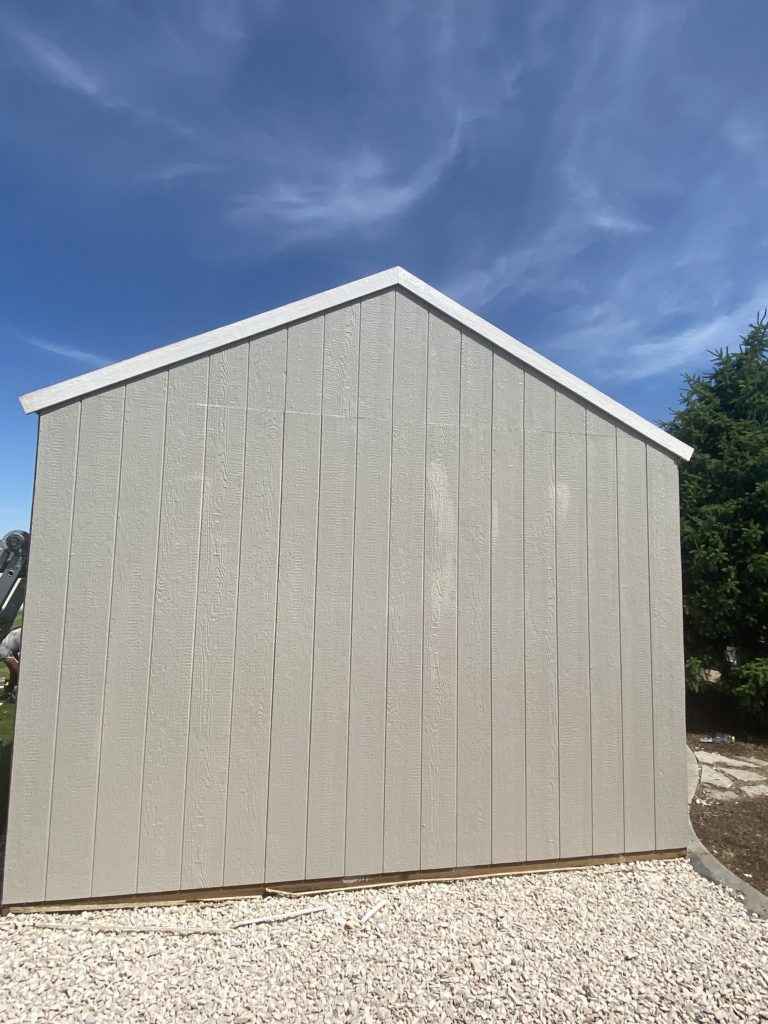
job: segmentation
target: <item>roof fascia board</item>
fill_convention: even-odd
[[[398,283],[397,267],[387,270],[204,333],[160,347],[21,396],[20,403],[26,413],[37,412],[149,373],[236,342],[286,325],[394,286]]]
[[[482,337],[570,392],[582,398],[611,417],[686,461],[690,460],[694,449],[643,417],[624,406],[461,305],[401,268],[398,269],[400,285],[463,326]]]
[[[39,412],[94,392],[147,374],[238,341],[267,332],[394,286],[400,286],[469,330],[490,342],[531,368],[679,458],[688,461],[694,450],[631,410],[622,405],[400,267],[395,267],[199,335],[161,347],[21,396],[20,401],[25,413]]]

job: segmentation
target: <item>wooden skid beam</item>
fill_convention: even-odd
[[[343,878],[339,877],[316,880],[292,881],[281,883],[185,890],[147,894],[134,894],[43,903],[2,905],[0,915],[15,913],[72,913],[88,911],[175,905],[196,902],[224,901],[262,896],[287,896],[291,897],[434,882],[442,882],[582,869],[604,865],[684,858],[687,852],[685,848],[663,850],[468,867],[424,870]]]

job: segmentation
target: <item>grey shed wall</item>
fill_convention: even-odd
[[[41,414],[21,688],[16,729],[3,901],[13,903],[676,848],[685,846],[683,678],[676,460],[395,288]]]

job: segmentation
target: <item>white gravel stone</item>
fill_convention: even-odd
[[[708,785],[720,788],[727,789],[733,785],[733,781],[721,772],[707,765],[702,765],[701,780],[702,784]]]
[[[723,755],[715,752],[704,751],[696,750],[695,754],[700,763],[708,765],[715,765],[719,767],[730,766],[737,767],[750,767],[750,762],[746,759],[739,759]]]
[[[754,765],[759,767],[768,772],[768,762],[764,759],[756,757],[749,757],[744,759],[747,762],[751,765]]]
[[[342,893],[292,900],[273,898],[167,908],[93,912],[67,916],[11,915],[0,921],[0,1018],[5,1022],[187,1022],[408,1022],[415,1021],[626,1022],[724,1022],[768,1020],[768,923],[751,917],[729,893],[698,876],[684,860],[594,868],[578,871]],[[232,922],[322,903],[329,911],[273,924],[225,930]],[[98,927],[155,929],[145,934],[82,931]],[[208,934],[178,935],[157,932],[157,928],[210,929]],[[361,928],[360,916],[383,899],[386,904]],[[36,928],[37,923],[71,924],[71,931]]]
[[[755,771],[738,770],[728,767],[730,768],[724,769],[731,776],[741,782],[759,782],[764,781],[765,777],[762,773]]]
[[[758,783],[760,784],[743,785],[743,792],[749,796],[755,797],[768,796],[768,785],[764,783]]]
[[[724,790],[712,788],[708,791],[707,796],[709,800],[720,802],[734,801],[739,799],[741,795],[740,792],[729,789]]]

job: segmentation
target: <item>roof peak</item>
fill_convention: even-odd
[[[679,458],[690,460],[693,449],[500,329],[469,310],[401,267],[395,266],[383,271],[207,332],[132,357],[23,395],[20,401],[25,412],[39,412],[225,346],[269,331],[396,286],[402,288],[562,387]]]

